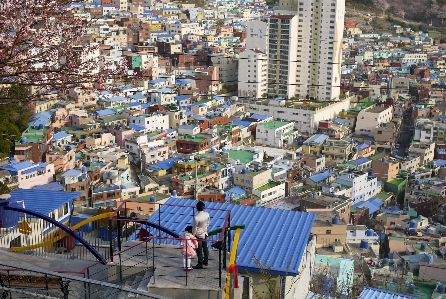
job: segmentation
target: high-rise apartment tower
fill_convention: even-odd
[[[345,0],[280,0],[279,9],[269,19],[268,54],[269,63],[268,68],[268,92],[269,96],[298,97],[303,98],[308,97],[322,101],[337,99],[340,94],[340,85],[343,31],[344,27]]]

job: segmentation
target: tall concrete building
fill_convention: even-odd
[[[307,96],[323,101],[338,98],[340,94],[340,84],[343,30],[344,26],[345,0],[280,0],[279,8],[269,20],[269,39],[268,46],[269,58],[268,93],[271,95],[292,97],[297,96],[303,98]]]

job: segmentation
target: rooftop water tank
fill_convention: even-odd
[[[148,142],[152,141],[151,140],[151,138],[149,137],[147,137]]]
[[[421,251],[425,251],[426,249],[426,244],[425,243],[421,243],[420,248]]]
[[[416,180],[415,183],[415,185],[420,185],[420,181],[418,180]]]
[[[360,248],[363,249],[368,249],[368,247],[369,245],[367,240],[361,240],[360,244]]]
[[[393,259],[393,253],[388,252],[390,253],[388,253],[388,258],[391,259]]]
[[[382,159],[382,162],[386,163],[386,158],[384,156]]]
[[[81,173],[86,173],[87,171],[87,167],[85,166],[83,166],[81,170],[83,172]]]
[[[356,152],[358,152],[358,148],[355,147],[354,150]]]
[[[71,150],[71,147],[69,146],[65,146],[65,151],[67,151],[67,152]]]
[[[193,135],[193,136],[190,137],[193,139],[195,139],[197,137]]]
[[[418,217],[418,220],[423,220],[423,216],[422,215],[418,215],[417,219]]]
[[[370,237],[373,236],[374,236],[374,230],[373,229],[369,229],[366,231],[366,235]]]
[[[330,146],[334,146],[334,143],[332,142],[330,142]]]
[[[155,151],[155,148],[153,147],[150,148],[151,151]]]
[[[214,169],[218,169],[218,164],[217,163],[213,163],[215,164],[213,165]]]
[[[340,221],[338,216],[336,214],[332,219],[332,224],[339,224]]]
[[[301,152],[297,152],[297,156],[300,156],[301,154]]]
[[[150,198],[150,202],[156,202],[156,197],[155,196],[151,196]]]
[[[43,124],[39,124],[38,129],[41,130],[45,127],[44,126]]]
[[[208,128],[213,129],[214,128],[213,125],[209,125],[211,126]]]
[[[354,144],[355,143],[353,139],[351,139],[350,144]]]
[[[432,264],[434,259],[433,255],[431,254],[427,254],[425,257],[425,262],[429,264]]]
[[[445,292],[445,286],[441,284],[440,283],[437,287],[437,292],[441,294],[444,294]]]
[[[214,149],[216,148],[211,148],[211,153],[214,154],[216,150]]]
[[[351,168],[349,168],[348,171],[348,173],[353,173],[353,169]]]
[[[172,192],[172,196],[176,197],[177,195],[177,194],[176,190],[173,190]]]
[[[226,153],[225,152],[227,151],[226,148],[222,148],[222,152]]]
[[[26,137],[22,137],[20,140],[20,144],[22,144],[22,145],[27,143],[27,138]]]
[[[243,169],[242,170],[242,174],[247,174],[247,170],[245,168]]]
[[[409,224],[409,228],[411,229],[415,229],[417,226],[417,222],[413,220],[411,220]]]

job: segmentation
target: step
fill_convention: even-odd
[[[148,285],[153,275],[153,269],[147,269],[145,273],[139,284],[139,285],[137,288],[137,290],[141,291],[148,292]]]

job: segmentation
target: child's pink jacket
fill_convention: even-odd
[[[196,256],[196,252],[194,249],[194,248],[198,248],[198,243],[196,237],[191,234],[186,232],[186,233],[183,234],[182,238],[185,238],[180,241],[181,249],[181,254],[185,257],[187,252],[187,257],[192,257]]]

